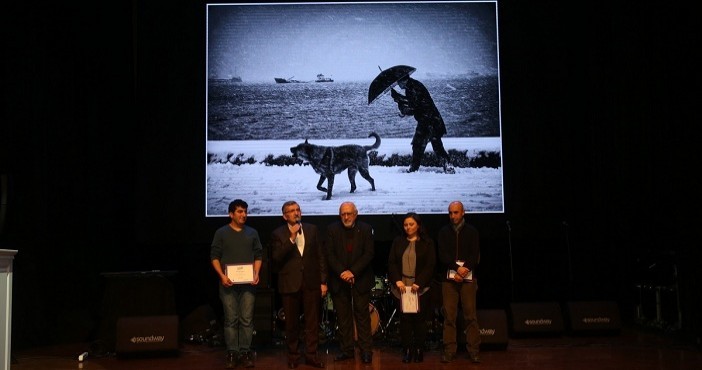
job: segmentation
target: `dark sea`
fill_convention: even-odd
[[[366,138],[370,132],[375,132],[384,138],[407,138],[413,136],[416,123],[413,117],[400,117],[397,106],[388,93],[368,105],[368,82],[293,83],[276,84],[271,77],[271,83],[232,82],[225,80],[208,80],[207,122],[208,140],[279,140],[300,138],[321,139],[352,138]],[[496,137],[500,136],[498,76],[467,77],[421,80],[429,91],[446,124],[448,137]]]

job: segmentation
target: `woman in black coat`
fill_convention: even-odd
[[[398,311],[400,311],[400,334],[403,351],[402,362],[412,362],[423,362],[423,349],[427,334],[427,324],[426,320],[429,309],[429,295],[424,293],[428,291],[434,272],[436,258],[434,242],[422,229],[421,217],[412,211],[403,218],[403,225],[404,233],[394,239],[389,253],[388,264],[388,275],[392,288],[393,293],[398,299]],[[419,294],[419,311],[415,313],[402,313],[401,295],[410,292]]]

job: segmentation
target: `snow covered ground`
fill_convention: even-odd
[[[244,153],[244,158],[253,157],[258,161],[254,164],[236,165],[229,163],[207,163],[207,182],[206,207],[208,216],[226,216],[228,203],[234,199],[241,198],[249,203],[249,216],[280,216],[282,204],[288,200],[296,200],[306,215],[333,215],[338,213],[339,203],[352,200],[363,214],[400,214],[410,211],[421,213],[445,213],[447,204],[450,200],[462,200],[470,213],[503,212],[503,185],[502,168],[456,168],[456,174],[446,174],[438,167],[421,167],[418,172],[406,173],[406,167],[370,166],[370,174],[375,179],[376,191],[372,191],[369,183],[359,175],[356,176],[357,191],[350,194],[350,185],[346,171],[336,176],[331,200],[324,200],[327,194],[316,189],[319,177],[309,165],[268,166],[260,161],[269,155],[290,155],[289,149],[302,141],[298,139],[275,141],[214,141],[208,142],[208,154],[226,157],[227,153]],[[444,138],[445,149],[468,150],[468,157],[482,151],[501,152],[500,138]],[[409,139],[388,139],[383,141],[377,155],[410,154]],[[310,143],[321,145],[340,145],[350,143],[349,139],[317,141],[310,139]],[[359,140],[355,144],[370,145],[375,141],[371,138]]]

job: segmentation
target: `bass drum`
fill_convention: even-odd
[[[369,303],[370,327],[371,325],[371,336],[375,335],[379,328],[380,322],[380,317],[378,311],[372,303]],[[356,322],[354,320],[354,340],[358,340],[357,330],[356,326]]]

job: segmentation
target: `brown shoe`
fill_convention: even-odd
[[[481,363],[481,361],[478,354],[469,354],[469,359],[471,362],[476,364]]]
[[[455,354],[453,353],[444,352],[443,354],[442,352],[441,361],[443,363],[449,363],[453,361],[455,356]]]
[[[239,362],[242,366],[246,368],[250,368],[254,367],[254,365],[252,357],[250,352],[246,352],[241,354]]]

